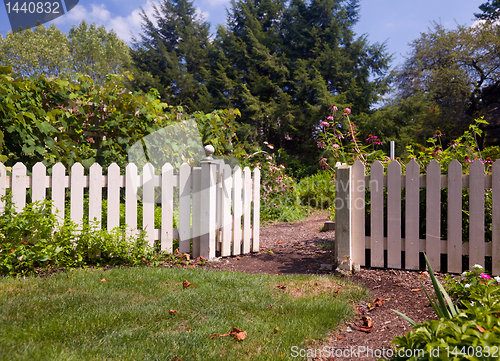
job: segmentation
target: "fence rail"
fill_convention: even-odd
[[[441,254],[446,255],[447,263],[445,271],[452,273],[462,273],[463,256],[469,256],[469,268],[476,264],[485,265],[486,257],[491,257],[493,275],[500,275],[500,161],[494,162],[491,175],[485,174],[483,162],[476,160],[470,166],[469,174],[462,174],[462,166],[457,160],[453,160],[448,167],[447,174],[441,174],[441,167],[437,161],[432,160],[427,167],[426,174],[420,174],[419,164],[412,160],[406,167],[406,174],[401,174],[401,165],[396,161],[390,162],[385,175],[383,165],[377,161],[371,165],[370,175],[365,175],[365,165],[358,161],[352,166],[340,166],[336,168],[336,194],[335,205],[337,226],[336,241],[337,259],[342,267],[350,269],[356,264],[363,266],[369,263],[372,267],[403,268],[414,270],[419,269],[419,254],[425,251],[433,268],[437,270],[441,269]],[[485,205],[486,189],[491,190],[492,212],[492,235],[491,242],[485,242]],[[462,189],[467,189],[469,198],[469,242],[463,242],[462,235],[463,219]],[[420,189],[425,189],[425,238],[421,240],[419,234],[420,220],[424,215],[420,213]],[[370,235],[366,234],[365,189],[370,189]],[[447,189],[447,214],[441,214],[441,189]],[[446,239],[441,239],[441,220],[446,216]],[[366,249],[370,250],[370,259],[365,259]],[[384,233],[384,224],[387,220],[386,237]],[[385,207],[384,189],[387,194]],[[402,192],[405,198],[402,203]]]
[[[86,176],[84,166],[75,162],[68,175],[64,166],[60,162],[52,167],[52,175],[47,175],[47,168],[41,163],[37,163],[28,176],[26,166],[20,162],[14,165],[9,176],[4,165],[0,163],[0,198],[6,194],[7,189],[12,189],[12,201],[17,211],[22,210],[26,205],[28,189],[31,189],[31,202],[48,199],[46,190],[50,190],[50,198],[53,202],[53,212],[59,216],[60,223],[66,216],[81,227],[84,216],[84,198],[88,197],[88,219],[98,221],[98,228],[102,219],[103,188],[107,188],[107,228],[111,229],[120,226],[120,190],[124,188],[125,220],[129,234],[136,234],[138,221],[138,198],[142,201],[143,213],[142,228],[150,245],[158,244],[163,251],[173,252],[173,239],[179,239],[179,252],[184,253],[192,253],[193,257],[203,256],[208,259],[214,258],[219,250],[221,257],[259,251],[260,189],[260,171],[256,168],[252,173],[247,166],[242,170],[238,165],[233,169],[219,161],[207,160],[202,162],[201,167],[190,167],[187,163],[180,166],[178,174],[174,174],[173,167],[167,163],[161,168],[161,175],[156,175],[153,166],[149,163],[145,165],[140,175],[135,164],[128,164],[123,176],[118,165],[112,163],[104,176],[100,164],[93,164]],[[161,207],[161,229],[154,229],[155,206],[158,202]],[[174,206],[178,204],[179,220],[178,228],[173,227]],[[69,189],[70,214],[65,216],[66,190]],[[0,213],[5,211],[5,203],[0,200]],[[174,202],[175,187],[178,191],[178,202]]]

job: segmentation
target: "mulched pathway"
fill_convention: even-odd
[[[396,309],[417,322],[422,322],[427,319],[436,317],[422,289],[421,282],[428,292],[432,292],[432,285],[427,272],[373,269],[362,268],[361,272],[348,277],[352,282],[361,284],[371,290],[373,310],[369,311],[366,304],[355,305],[360,313],[359,318],[345,324],[323,341],[322,345],[314,345],[315,350],[325,346],[333,348],[339,356],[341,352],[349,357],[309,358],[311,360],[350,360],[354,359],[377,360],[381,350],[390,348],[392,339],[411,330],[410,324],[390,309]],[[327,268],[334,263],[333,243],[335,235],[335,231],[319,232],[327,217],[326,212],[318,212],[311,215],[303,221],[294,223],[277,223],[261,228],[260,237],[261,250],[257,253],[220,259],[215,262],[209,262],[201,267],[205,268],[253,273],[282,274],[329,274],[333,272]],[[358,327],[363,325],[361,316],[369,316],[373,325],[372,331],[363,330]],[[374,353],[362,352],[363,348]],[[352,349],[359,354],[351,354]]]

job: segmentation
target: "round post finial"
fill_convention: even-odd
[[[206,156],[205,161],[208,161],[213,160],[212,154],[213,155],[215,151],[215,148],[211,145],[209,144],[204,147]]]

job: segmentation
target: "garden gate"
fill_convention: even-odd
[[[142,190],[142,228],[150,245],[158,241],[162,251],[173,252],[173,239],[179,239],[179,252],[184,253],[191,253],[193,257],[204,256],[207,260],[216,257],[216,250],[223,257],[259,251],[260,188],[260,170],[255,168],[252,173],[247,166],[243,170],[238,166],[233,168],[219,160],[213,160],[210,154],[198,167],[191,167],[185,163],[180,168],[178,174],[174,174],[172,165],[167,163],[162,168],[160,175],[155,175],[153,166],[149,163],[144,166],[142,175],[138,175],[136,164],[128,164],[123,176],[117,163],[110,165],[106,175],[102,176],[102,168],[98,163],[90,166],[89,175],[84,175],[84,166],[76,162],[71,168],[70,174],[66,176],[64,166],[60,163],[53,165],[51,177],[46,174],[46,167],[41,163],[36,164],[29,176],[25,165],[21,163],[15,164],[9,175],[5,166],[0,163],[0,198],[4,196],[8,188],[12,189],[12,199],[17,211],[24,209],[27,199],[27,190],[31,189],[31,198],[33,202],[46,199],[49,188],[53,205],[53,212],[58,212],[60,223],[64,217],[66,194],[66,188],[70,189],[70,210],[67,216],[78,225],[82,224],[84,213],[84,199],[88,196],[88,218],[100,222],[102,218],[102,190],[107,187],[107,228],[111,229],[120,226],[120,189],[125,188],[125,222],[129,234],[137,233],[138,205],[138,190]],[[155,205],[158,201],[161,207],[161,227],[155,230]],[[178,204],[179,222],[177,229],[173,227],[174,204]],[[161,200],[155,201],[155,190],[158,186],[161,191]],[[174,187],[178,188],[178,202],[174,202]],[[0,212],[4,211],[5,204],[0,200]]]
[[[419,269],[419,256],[422,251],[426,253],[434,270],[441,270],[441,254],[447,255],[445,271],[452,273],[461,273],[463,256],[468,255],[470,268],[476,263],[485,266],[486,257],[491,257],[493,275],[500,275],[500,161],[496,161],[492,166],[492,174],[485,174],[484,165],[479,159],[470,164],[469,174],[462,174],[462,165],[457,160],[453,160],[448,167],[447,174],[441,174],[441,165],[434,159],[427,165],[426,174],[420,174],[420,167],[414,159],[406,165],[406,174],[401,174],[401,165],[396,161],[390,162],[384,175],[384,166],[378,160],[371,165],[370,174],[366,176],[364,164],[358,161],[352,166],[343,165],[336,167],[336,197],[335,201],[336,221],[336,258],[341,268],[350,269],[357,265],[365,266],[369,263],[371,267],[390,268],[415,270]],[[464,218],[469,222],[468,241],[463,240],[462,234],[463,222],[463,199],[463,189],[468,189],[468,216]],[[442,215],[441,194],[447,194],[447,213]],[[485,222],[485,200],[491,195],[491,207],[487,211],[487,215],[491,222]],[[370,214],[365,211],[365,190],[369,190]],[[421,212],[421,196],[425,196],[425,211]],[[425,230],[421,239],[419,229],[425,222]],[[485,240],[485,231],[491,227],[491,234]],[[441,224],[447,224],[447,229],[441,230]],[[441,238],[446,231],[446,239]]]

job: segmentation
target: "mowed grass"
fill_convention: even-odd
[[[329,276],[281,275],[255,275],[197,269],[136,267],[138,268],[115,268],[107,270],[73,270],[44,277],[16,278],[0,278],[0,360],[171,360],[176,357],[182,360],[279,360],[292,359],[291,346],[304,347],[323,338],[343,321],[355,314],[350,300],[358,300],[366,297],[366,290]],[[210,338],[212,334],[228,334],[234,326],[247,332],[246,338],[240,342],[231,336]],[[183,280],[187,280],[196,287],[183,288]]]

